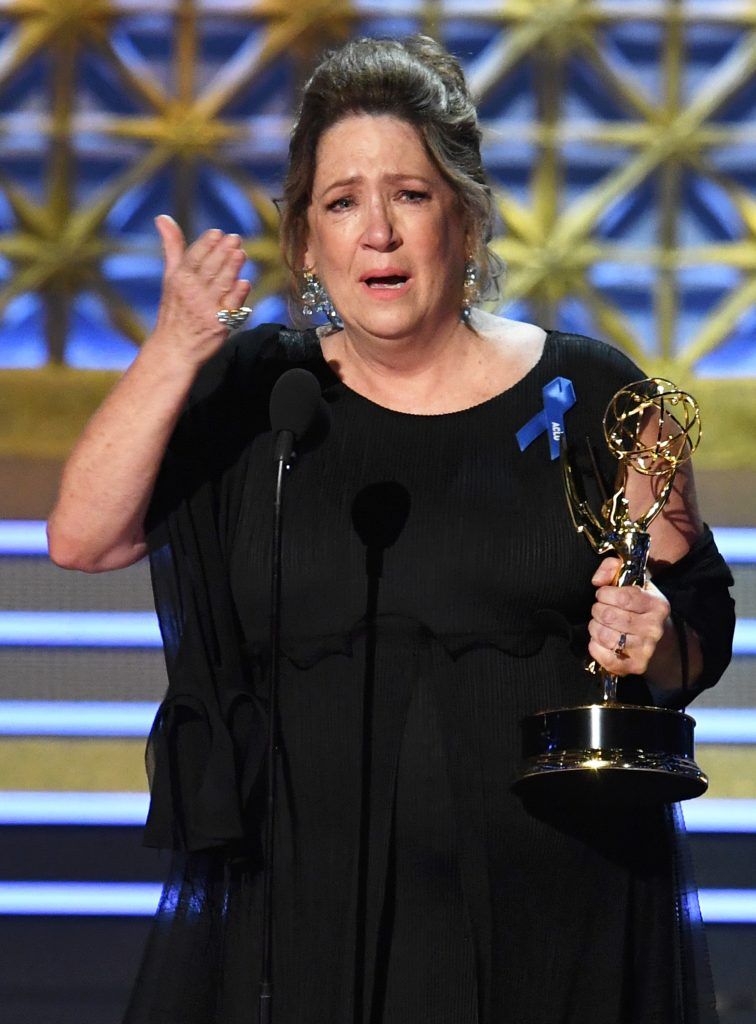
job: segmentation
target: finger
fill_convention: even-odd
[[[635,674],[642,675],[646,670],[655,650],[656,644],[650,640],[635,636],[628,637],[624,647],[618,651],[619,643],[612,647],[592,637],[589,642],[588,647],[589,654],[609,672],[619,675]],[[615,642],[609,640],[609,645]]]
[[[668,606],[670,605],[666,597],[660,589],[655,585],[650,577],[647,577],[643,587],[644,593],[653,599],[657,599]]]
[[[593,659],[605,670],[615,675],[623,675],[627,674],[628,670],[625,662],[620,661],[613,653],[595,640],[590,640],[588,647],[589,656]]]
[[[597,601],[591,608],[591,619],[595,620],[604,626],[612,629],[616,633],[637,632],[636,625],[638,617],[630,611]]]
[[[250,281],[245,279],[240,279],[225,293],[220,301],[221,307],[232,309],[238,308],[247,304],[247,300],[251,285]]]
[[[593,618],[588,625],[589,635],[602,647],[623,661],[632,655],[633,648],[637,646],[639,639],[628,633],[604,625]]]
[[[630,600],[624,600],[622,606],[615,601],[617,592],[616,588],[605,588],[596,592],[596,601],[591,610],[592,617],[603,624],[620,632],[624,632],[657,641],[662,633],[670,610],[669,602],[660,593],[658,597],[636,588],[625,588],[636,592]]]
[[[609,585],[600,587],[596,590],[595,599],[598,603],[614,607],[637,614],[645,614],[653,611],[658,606],[661,612],[666,600],[660,595],[658,596],[643,588],[633,586],[619,587]]]
[[[596,603],[591,610],[591,619],[612,630],[617,634],[623,633],[630,634],[640,637],[649,637],[656,636],[661,628],[664,620],[656,614],[639,614]]]
[[[186,270],[195,278],[199,277],[204,284],[212,284],[215,280],[216,276],[234,251],[238,251],[239,244],[237,235],[225,235],[217,229],[212,229],[200,237],[187,251],[185,262]]]
[[[192,274],[204,274],[204,265],[206,260],[221,242],[225,236],[219,229],[213,228],[206,231],[186,249],[184,260],[184,266]]]
[[[161,214],[155,218],[154,222],[160,237],[164,260],[164,276],[167,277],[175,271],[183,258],[186,247],[184,235],[178,223],[170,216],[166,214]]]
[[[591,581],[595,586],[608,585],[613,585],[621,565],[619,558],[607,557],[601,562],[593,576]]]
[[[236,259],[241,251],[241,240],[239,234],[233,233],[223,236],[219,242],[204,258],[201,268],[201,274],[207,281],[216,281],[230,260]]]
[[[246,253],[240,249],[234,249],[229,251],[214,277],[213,282],[217,287],[221,296],[233,287],[243,266],[246,259]]]
[[[648,658],[641,654],[637,655],[635,651],[629,655],[623,652],[618,656],[614,650],[609,648],[592,638],[588,645],[588,654],[606,671],[619,676],[625,676],[629,674],[642,674],[647,666]]]

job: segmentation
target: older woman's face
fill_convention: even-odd
[[[458,323],[465,258],[465,227],[455,194],[430,159],[419,136],[410,124],[391,116],[353,115],[335,124],[322,135],[318,145],[311,203],[308,212],[308,233],[304,264],[319,276],[349,332],[375,339],[405,339]]]

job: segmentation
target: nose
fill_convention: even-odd
[[[400,243],[397,226],[391,214],[390,207],[382,197],[375,197],[366,205],[366,222],[364,226],[363,243],[366,247],[380,251],[392,251],[397,248]]]

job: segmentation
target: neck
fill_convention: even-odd
[[[358,391],[377,393],[395,393],[397,388],[405,394],[421,398],[437,389],[440,380],[448,381],[450,372],[458,372],[461,360],[477,351],[479,338],[475,331],[456,321],[426,334],[422,337],[394,338],[377,338],[350,330],[348,326],[334,334],[325,336],[322,340],[323,353],[331,367],[346,384]]]

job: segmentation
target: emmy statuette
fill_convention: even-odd
[[[673,802],[696,797],[705,791],[709,781],[694,761],[693,738],[694,720],[682,711],[620,703],[617,698],[618,677],[591,662],[586,669],[598,675],[603,690],[601,703],[542,711],[522,721],[523,769],[513,788],[525,798],[643,804]],[[667,502],[678,467],[689,458],[699,443],[701,432],[699,409],[693,398],[665,379],[651,378],[627,385],[614,395],[606,410],[603,426],[606,443],[620,465],[614,493],[604,499],[598,515],[590,508],[580,471],[563,442],[560,462],[569,511],[576,531],[584,535],[597,555],[614,554],[621,564],[614,582],[619,586],[644,586],[650,541],[648,527]],[[631,519],[625,489],[629,471],[656,478],[655,500],[641,518]]]

